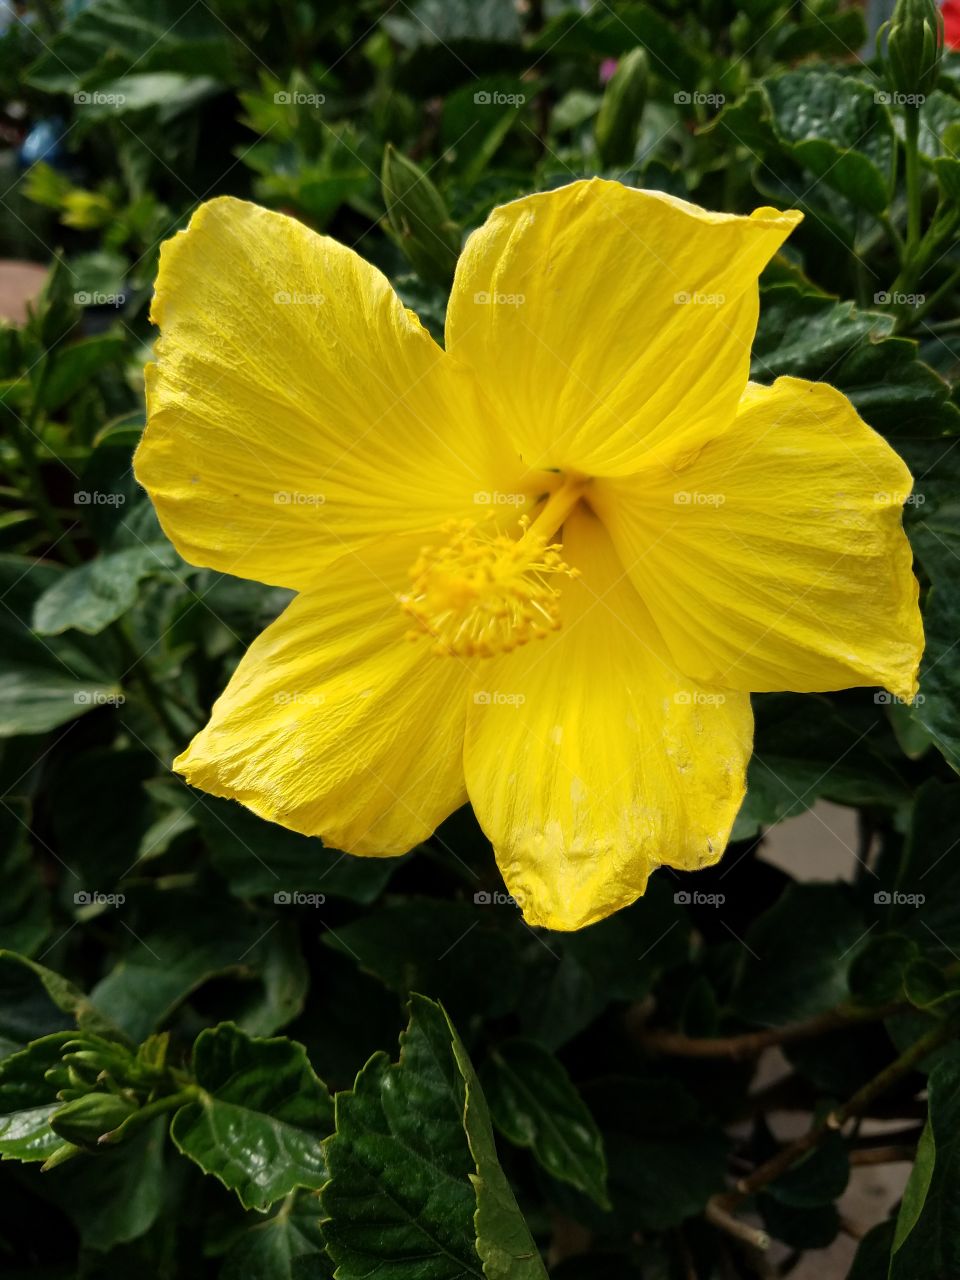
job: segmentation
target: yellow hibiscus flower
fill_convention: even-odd
[[[747,382],[761,271],[801,217],[763,207],[748,217],[712,213],[670,196],[594,179],[500,206],[468,241],[457,268],[441,350],[377,270],[355,252],[288,217],[231,198],[212,200],[163,248],[152,315],[162,332],[147,377],[148,425],[134,464],[168,535],[189,562],[298,591],[288,609],[251,645],[202,730],[173,766],[196,786],[352,854],[386,856],[404,853],[469,798],[528,923],[566,930],[592,923],[638,898],[656,866],[697,870],[720,859],[742,797],[752,737],[750,691],[827,690],[879,683],[903,699],[914,695],[922,636],[911,556],[899,516],[912,482],[905,464],[833,387],[787,377],[765,387]]]

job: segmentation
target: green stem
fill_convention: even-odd
[[[170,740],[171,744],[176,745],[184,735],[182,729],[170,715],[163,692],[155,680],[146,660],[137,650],[125,621],[121,618],[108,630],[117,640],[123,661],[127,664],[127,675],[134,671],[145,700],[150,706]]]
[[[15,410],[11,410],[5,415],[9,420],[18,454],[31,486],[33,502],[37,513],[53,544],[61,546],[63,558],[71,565],[79,565],[81,559],[48,498],[44,484],[41,469],[35,452],[36,428],[49,368],[49,356],[44,356],[31,399],[30,409],[25,422],[20,419]]]
[[[936,306],[938,302],[952,290],[960,280],[960,266],[957,266],[948,276],[936,290],[926,298],[925,302],[911,314],[902,314],[898,320],[895,329],[895,333],[903,333],[911,328]]]
[[[157,1116],[168,1112],[197,1099],[200,1095],[199,1086],[191,1085],[175,1093],[169,1094],[143,1106],[131,1115],[117,1128],[101,1135],[98,1140],[99,1145],[113,1145],[122,1141],[132,1129],[139,1128]]]
[[[912,259],[920,240],[921,214],[921,194],[918,144],[920,120],[920,107],[916,105],[907,105],[904,109],[905,135],[904,139],[907,210],[907,232],[905,248],[907,264]]]

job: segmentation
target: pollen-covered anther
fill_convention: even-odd
[[[528,517],[520,518],[520,538],[484,529],[477,521],[465,520],[443,526],[449,540],[440,546],[424,546],[410,572],[411,590],[399,597],[401,605],[418,626],[408,634],[412,640],[427,634],[434,639],[433,652],[444,656],[487,657],[507,652],[533,639],[541,638],[560,627],[560,589],[553,583],[558,574],[573,578],[579,573],[562,561],[560,544],[548,543],[531,529]]]

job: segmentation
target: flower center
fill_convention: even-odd
[[[532,523],[526,514],[519,519],[519,536],[514,537],[474,520],[453,521],[442,528],[448,540],[440,545],[423,547],[410,571],[411,589],[399,597],[400,604],[416,623],[408,638],[419,639],[426,633],[434,639],[433,652],[442,656],[487,657],[510,651],[532,639],[541,638],[560,627],[560,591],[553,581],[559,575],[574,578],[579,572],[562,561],[560,544],[551,541],[580,497],[588,481],[570,476],[548,499]]]

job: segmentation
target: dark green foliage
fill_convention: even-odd
[[[790,1252],[829,1248],[844,1224],[838,1202],[875,1141],[867,1120],[896,1120],[898,1156],[913,1160],[907,1191],[885,1220],[864,1222],[852,1280],[943,1280],[960,1275],[960,1072],[955,1041],[960,1013],[960,330],[960,54],[938,54],[932,3],[903,2],[874,62],[855,59],[866,40],[860,8],[835,1],[717,0],[518,5],[509,0],[270,4],[265,0],[59,0],[18,10],[0,39],[0,258],[29,257],[51,269],[26,322],[0,328],[0,1268],[11,1277],[198,1280],[516,1280],[680,1280],[770,1274]],[[727,211],[799,206],[806,220],[765,274],[751,376],[764,384],[784,375],[832,382],[905,458],[916,480],[904,519],[914,549],[927,644],[919,698],[909,707],[873,691],[758,695],[749,788],[725,861],[693,880],[658,871],[635,906],[574,935],[530,930],[505,897],[490,847],[467,809],[405,858],[353,859],[182,784],[169,763],[203,722],[246,646],[285,607],[291,593],[186,565],[165,537],[129,466],[145,417],[142,371],[154,334],[147,315],[159,248],[207,197],[230,193],[288,212],[367,255],[441,342],[449,285],[464,238],[501,202],[597,174]],[[763,858],[764,833],[825,800],[857,811],[860,833],[843,882],[798,882]],[[815,1135],[778,1169],[784,1109]],[[782,1043],[786,1080],[760,1088],[758,1057]],[[39,126],[57,146],[44,156],[19,144]],[[763,1231],[774,1239],[768,1262],[755,1259]]]

